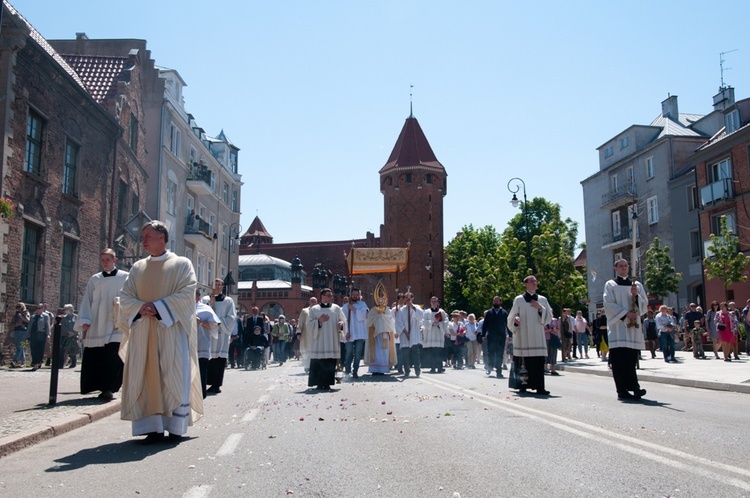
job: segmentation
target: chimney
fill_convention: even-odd
[[[721,111],[726,109],[732,106],[735,102],[734,91],[734,87],[721,87],[718,94],[713,97],[713,105],[715,111]]]
[[[662,102],[662,116],[668,118],[672,119],[674,121],[678,121],[679,119],[678,105],[677,96],[670,96]]]
[[[139,51],[138,49],[133,49],[129,51],[129,62],[131,67],[140,64]]]
[[[77,32],[76,35],[76,40],[87,40],[89,39],[85,32]]]

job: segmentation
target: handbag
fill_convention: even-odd
[[[724,323],[720,323],[717,325],[717,329],[722,331],[726,329],[726,325]]]

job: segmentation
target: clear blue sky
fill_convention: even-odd
[[[529,199],[539,196],[561,204],[563,216],[577,220],[584,235],[581,181],[599,169],[596,148],[632,124],[647,124],[661,112],[660,104],[669,94],[678,95],[680,112],[707,114],[720,84],[719,52],[738,51],[726,54],[724,82],[735,87],[738,100],[750,96],[750,39],[740,21],[750,18],[750,3],[744,0],[707,2],[694,0],[609,2],[593,1],[370,1],[250,0],[184,1],[16,0],[11,2],[47,39],[70,38],[83,31],[91,38],[145,38],[157,65],[176,69],[187,83],[186,108],[211,136],[223,130],[240,149],[240,171],[243,175],[242,224],[245,230],[257,213],[277,242],[361,238],[368,229],[378,235],[384,212],[377,173],[387,159],[409,111],[409,90],[412,83],[414,113],[448,175],[448,195],[444,198],[446,244],[464,224],[493,225],[502,231],[514,214],[506,184],[512,176],[524,178]]]

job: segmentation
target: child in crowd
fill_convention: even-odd
[[[691,331],[691,335],[693,340],[693,354],[694,358],[699,358],[704,359],[706,358],[703,347],[703,339],[706,335],[706,331],[702,328],[700,320],[694,320],[694,327]]]

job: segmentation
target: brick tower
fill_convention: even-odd
[[[443,293],[444,254],[443,247],[443,198],[447,192],[447,172],[435,156],[417,120],[412,114],[407,118],[387,163],[380,170],[380,189],[384,196],[384,223],[381,227],[381,247],[404,247],[411,242],[409,270],[398,275],[399,292],[406,291],[408,284],[415,296],[415,303],[429,305],[429,297],[434,294],[442,299]],[[390,294],[395,288],[395,277],[389,275],[384,281]]]

